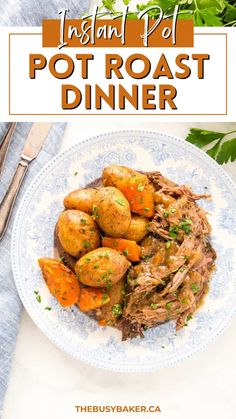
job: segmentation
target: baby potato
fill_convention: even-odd
[[[137,242],[141,241],[148,233],[149,222],[146,218],[134,215],[133,217],[132,215],[131,222],[129,228],[123,237],[129,240],[133,240]]]
[[[107,167],[103,170],[102,179],[103,185],[106,186],[113,186],[119,188],[119,183],[129,178],[134,176],[134,170],[125,166],[113,165]]]
[[[112,187],[106,187],[100,189],[95,196],[94,200],[93,211],[94,216],[100,228],[110,237],[121,237],[125,234],[129,227],[131,220],[131,214],[130,207],[129,203],[121,191],[116,188]]]
[[[91,216],[81,211],[77,210],[66,210],[62,212],[58,220],[57,227],[57,231],[60,242],[65,251],[71,255],[77,258],[94,249],[100,246],[100,236],[98,228]]]
[[[86,189],[78,189],[68,194],[64,199],[64,206],[69,209],[76,209],[85,212],[92,215],[92,211],[93,201],[97,191],[96,189],[88,188]]]
[[[130,265],[126,257],[121,254],[115,250],[106,247],[102,247],[92,251],[81,257],[77,262],[75,266],[75,271],[78,278],[80,282],[86,285],[93,287],[103,288],[105,287],[109,290],[113,284],[119,281],[123,276],[129,267]]]

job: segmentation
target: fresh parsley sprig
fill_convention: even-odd
[[[176,5],[179,5],[179,10],[183,14],[178,18],[185,19],[194,19],[194,26],[236,26],[236,1],[232,0],[148,0],[136,5],[136,10],[131,10],[128,18],[132,19],[136,18],[139,12],[151,6],[159,6],[166,15],[172,13]],[[115,14],[119,13],[121,11],[116,10],[116,0],[102,0],[102,5],[106,10]],[[159,14],[158,10],[153,9],[149,13],[150,17],[154,19],[158,18]],[[129,5],[131,0],[123,0],[124,5]]]
[[[186,140],[200,148],[208,146],[207,153],[208,154],[221,165],[225,163],[232,162],[236,161],[236,138],[227,139],[229,135],[236,133],[236,130],[224,133],[220,132],[199,129],[197,128],[191,128]]]

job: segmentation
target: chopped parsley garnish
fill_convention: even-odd
[[[150,211],[150,209],[151,208],[147,207],[144,209],[146,212]]]
[[[184,220],[180,223],[179,228],[183,230],[186,234],[189,234],[191,231],[191,227],[192,221],[187,219],[185,220]]]
[[[148,255],[142,255],[141,258],[143,261],[146,261],[150,259],[150,256]]]
[[[198,293],[200,289],[200,287],[196,284],[191,284],[190,286],[194,294]]]
[[[132,283],[132,279],[129,273],[127,275],[127,281],[128,283]]]
[[[64,262],[65,258],[64,256],[60,257],[59,260],[60,262]]]
[[[93,208],[93,218],[98,219],[100,216],[98,212],[98,208],[95,206]]]
[[[86,225],[87,221],[85,219],[81,219],[80,221],[82,225]]]
[[[91,246],[91,244],[89,242],[85,241],[83,243],[84,248],[90,248]]]
[[[86,257],[85,259],[87,263],[91,261],[91,258],[90,257]]]
[[[164,217],[167,218],[169,214],[170,213],[166,210],[164,210],[163,213]]]
[[[95,269],[99,268],[99,264],[97,263],[94,264],[94,269]]]
[[[77,170],[74,174],[74,176],[77,176],[78,174]]]
[[[115,200],[115,202],[122,206],[125,206],[125,201],[121,198],[119,198]]]
[[[36,295],[36,300],[39,302],[37,303],[41,303],[41,297],[38,293],[38,295]]]
[[[104,255],[105,258],[108,259],[110,258],[108,253],[106,252]]]
[[[52,310],[52,307],[45,307],[45,310],[50,311]]]
[[[175,213],[176,209],[175,211],[175,208],[171,208],[170,211],[171,213]]]
[[[143,186],[145,185],[139,184],[137,188],[138,191],[141,192],[143,191],[145,187]]]
[[[39,294],[39,291],[35,290],[34,289],[34,294],[37,295]]]
[[[152,303],[150,307],[152,308],[150,309],[156,310],[158,305],[154,303]]]
[[[129,256],[129,250],[126,248],[123,252],[125,256]]]
[[[177,226],[171,226],[169,229],[169,236],[174,239],[176,239],[178,235],[179,229],[179,227]]]
[[[166,305],[166,309],[169,310],[170,310],[173,304],[173,302],[168,302]]]
[[[114,305],[113,305],[112,309],[112,313],[117,317],[121,316],[122,314],[122,305],[120,304],[116,304]]]
[[[189,314],[186,319],[188,321],[194,318],[193,317],[191,314],[190,314]]]
[[[104,293],[102,296],[102,302],[105,303],[106,303],[109,298],[107,294]]]
[[[165,243],[166,249],[169,249],[171,245],[171,241],[168,241]]]
[[[107,284],[106,287],[108,291],[111,289],[112,285],[112,281],[110,280],[109,280],[105,283]]]

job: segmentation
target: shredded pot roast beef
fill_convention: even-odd
[[[123,340],[137,336],[143,336],[143,331],[170,320],[175,320],[177,330],[184,326],[202,302],[204,297],[208,290],[208,284],[214,268],[215,252],[210,243],[209,238],[211,229],[204,210],[197,205],[196,201],[203,198],[209,198],[209,194],[197,195],[187,186],[180,186],[164,177],[158,172],[146,173],[154,188],[155,214],[150,223],[149,234],[141,241],[142,253],[142,261],[130,268],[127,277],[127,286],[122,317],[116,326],[123,332]]]

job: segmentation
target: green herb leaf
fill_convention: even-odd
[[[169,229],[169,236],[174,239],[176,239],[178,235],[179,229],[179,227],[177,226],[171,226]]]
[[[117,317],[121,316],[122,314],[122,305],[120,304],[116,304],[114,305],[113,305],[112,309],[112,313]]]
[[[123,252],[125,256],[129,256],[129,250],[127,249],[126,248]]]
[[[150,259],[150,256],[148,255],[142,255],[141,258],[143,261],[146,261]]]
[[[116,1],[117,0],[102,0],[102,5],[107,9],[113,12],[115,12],[114,8]]]
[[[191,227],[192,221],[187,219],[183,220],[179,225],[179,228],[185,232],[187,234],[189,234],[191,231]]]
[[[125,206],[125,201],[121,198],[119,198],[115,200],[115,202],[122,206]]]
[[[52,307],[45,307],[45,310],[50,311],[52,310]]]
[[[39,294],[36,296],[36,300],[39,302],[37,303],[41,303],[41,296]]]
[[[144,189],[144,185],[140,184],[139,184],[137,188],[137,191],[142,192]]]
[[[151,309],[156,310],[158,306],[157,304],[153,303],[150,305]]]
[[[91,245],[88,241],[84,241],[83,244],[84,248],[86,248],[86,249],[91,247]]]
[[[171,241],[168,241],[165,243],[166,249],[169,249],[171,245]]]
[[[229,161],[234,162],[236,159],[236,138],[235,138],[233,139],[232,139],[223,143],[216,157],[217,162],[220,164],[226,163]]]
[[[109,297],[108,295],[104,293],[102,296],[102,301],[104,304],[108,301]]]
[[[220,140],[218,140],[216,144],[211,148],[208,151],[207,149],[207,154],[211,156],[214,160],[219,150],[222,140],[221,138]]]
[[[212,141],[221,139],[223,138],[225,134],[217,132],[204,130],[195,128],[191,128],[189,133],[186,139],[189,142],[201,148],[211,143]]]
[[[207,150],[207,154],[217,161],[220,165],[229,162],[234,162],[236,159],[236,138],[233,138],[225,142],[226,137],[230,134],[235,131],[225,133],[221,133],[212,131],[208,131],[194,128],[192,128],[186,139],[186,140],[200,148],[213,143],[212,147]],[[235,23],[236,26],[236,20]]]
[[[200,288],[197,284],[191,284],[190,287],[195,295],[196,294],[199,292]]]
[[[173,302],[168,302],[166,305],[166,309],[169,310],[170,310],[173,304]]]

